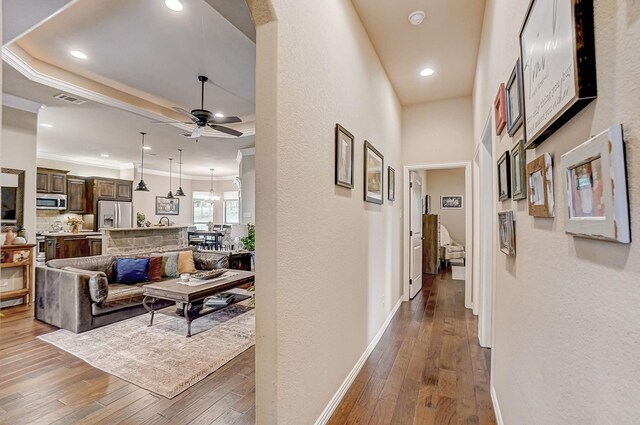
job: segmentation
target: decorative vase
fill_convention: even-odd
[[[5,240],[3,244],[6,245],[12,245],[14,241],[16,236],[12,228],[9,228],[6,234]]]

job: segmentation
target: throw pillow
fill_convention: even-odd
[[[117,258],[115,270],[116,272],[116,282],[123,284],[134,284],[148,281],[149,258],[143,258],[139,259],[135,258]]]
[[[98,271],[85,270],[67,266],[62,268],[63,270],[79,274],[87,278],[87,283],[91,300],[99,305],[108,297],[108,287],[109,283],[106,275],[104,272]]]
[[[162,277],[179,277],[178,268],[178,258],[179,252],[167,252],[162,255]]]
[[[227,269],[229,268],[228,255],[212,252],[195,252],[193,256],[198,270],[209,270],[218,269],[222,268]]]
[[[149,257],[143,257],[139,256],[135,258],[142,259],[147,258],[149,259],[148,280],[151,281],[160,281],[162,278],[162,272],[163,268],[162,267],[163,261],[162,256],[158,255],[153,256],[153,254]]]
[[[187,273],[194,273],[196,272],[193,255],[193,251],[189,250],[179,252],[178,261],[178,274]]]

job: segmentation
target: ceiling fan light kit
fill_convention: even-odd
[[[182,156],[182,149],[178,149],[179,153],[179,187],[176,192],[174,196],[178,197],[182,197],[186,196],[181,186],[181,176]]]
[[[144,172],[144,157],[145,143],[144,145],[145,132],[139,132],[142,136],[141,162],[141,178],[135,190],[136,191],[144,191],[148,192],[149,190],[143,178]]]

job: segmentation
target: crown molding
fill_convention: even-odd
[[[37,152],[36,157],[39,159],[44,159],[80,165],[93,166],[110,169],[119,170],[125,169],[134,167],[133,165],[129,166],[125,164],[114,161],[109,161],[97,159],[89,158],[76,159],[68,156],[45,152]]]
[[[16,96],[6,93],[2,93],[2,104],[5,106],[31,113],[37,114],[42,106],[40,103],[36,102]]]

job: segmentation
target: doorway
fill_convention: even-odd
[[[417,251],[415,246],[416,240],[413,232],[416,227],[415,205],[413,201],[417,196],[416,187],[411,185],[415,180],[415,176],[423,172],[431,170],[437,170],[460,169],[464,170],[464,180],[463,201],[468,207],[464,209],[464,232],[466,236],[465,251],[466,263],[464,268],[465,290],[465,308],[472,308],[472,261],[473,256],[472,207],[472,165],[470,161],[461,162],[419,164],[403,166],[404,194],[403,233],[404,237],[403,274],[403,287],[404,301],[408,301],[419,292],[421,281],[415,282],[416,268],[411,265],[417,261],[414,256]],[[426,198],[421,195],[421,215],[425,210]],[[441,200],[438,195],[438,199],[431,198],[431,202],[441,203]],[[424,189],[424,182],[421,178],[420,183]],[[420,238],[424,236],[421,231]],[[414,283],[418,287],[413,287]]]

